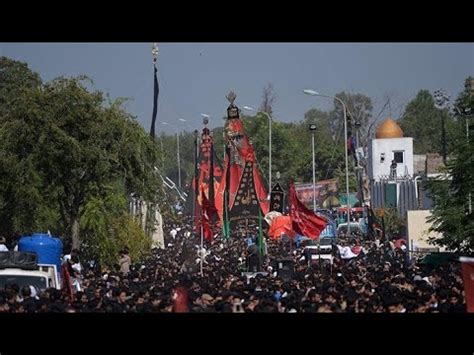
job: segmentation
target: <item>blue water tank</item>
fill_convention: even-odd
[[[18,249],[19,251],[28,252],[33,252],[37,254],[38,258],[38,264],[55,264],[58,275],[61,269],[61,257],[63,250],[63,245],[60,239],[56,238],[45,233],[34,233],[30,236],[24,236],[19,240]]]

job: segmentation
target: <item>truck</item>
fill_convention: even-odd
[[[9,284],[15,284],[20,287],[25,286],[32,286],[38,290],[43,290],[47,288],[52,288],[61,289],[61,272],[62,266],[61,258],[63,247],[61,240],[53,236],[49,233],[34,233],[31,235],[27,235],[20,238],[18,245],[18,251],[0,252],[0,288],[4,287]]]
[[[300,259],[300,261],[306,260],[308,263],[323,262],[324,260],[328,260],[332,266],[334,259],[332,254],[333,246],[335,242],[334,238],[328,237],[323,237],[318,241],[305,246],[303,251],[303,255]]]
[[[55,265],[51,264],[42,264],[38,263],[38,258],[36,253],[26,252],[6,251],[8,252],[0,252],[0,288],[4,288],[5,286],[15,284],[19,286],[20,288],[24,286],[32,286],[38,291],[42,291],[48,288],[52,288],[61,289],[59,274]]]
[[[364,236],[366,236],[368,232],[368,222],[367,207],[354,207],[350,209],[350,216],[354,220],[350,222],[350,230],[360,232]],[[338,210],[338,217],[337,234],[347,233],[347,207],[340,207]]]

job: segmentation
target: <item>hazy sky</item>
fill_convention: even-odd
[[[237,95],[236,104],[241,108],[245,105],[258,107],[261,101],[262,89],[269,82],[273,83],[277,97],[274,106],[274,118],[284,121],[294,121],[302,119],[305,112],[312,107],[327,109],[332,106],[331,100],[305,96],[301,90],[311,88],[325,94],[333,95],[342,90],[363,93],[372,98],[375,107],[374,114],[378,113],[387,94],[393,98],[392,115],[397,119],[401,108],[421,89],[433,90],[443,88],[454,97],[462,90],[464,79],[470,75],[474,75],[474,43],[468,43],[333,43],[160,43],[158,65],[160,89],[158,119],[177,125],[184,125],[177,119],[182,118],[188,121],[188,129],[201,127],[201,112],[211,115],[211,127],[222,125],[228,103],[224,96],[232,89]],[[152,109],[153,73],[150,43],[0,43],[0,55],[24,61],[46,81],[61,75],[70,76],[84,74],[92,78],[96,88],[110,93],[111,97],[127,97],[133,99],[126,106],[149,131]],[[162,130],[172,131],[170,127],[158,123],[157,134]],[[389,115],[388,110],[383,116]]]

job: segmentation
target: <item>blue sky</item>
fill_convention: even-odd
[[[301,91],[307,87],[329,95],[333,95],[342,90],[366,94],[373,99],[376,115],[382,106],[388,94],[392,99],[392,116],[397,118],[405,104],[415,96],[418,90],[443,88],[454,97],[462,90],[464,79],[470,75],[474,75],[474,43],[214,43],[159,43],[159,56],[158,63],[160,88],[158,121],[165,121],[188,130],[201,127],[201,112],[211,115],[211,127],[220,126],[228,104],[225,96],[231,89],[237,93],[236,104],[241,107],[245,105],[258,107],[261,101],[262,89],[268,82],[272,82],[277,96],[274,107],[274,118],[284,121],[296,121],[302,119],[305,112],[313,107],[325,110],[332,106],[331,100],[305,96]],[[127,97],[132,99],[126,106],[149,131],[152,110],[153,72],[151,56],[151,43],[0,43],[0,56],[5,56],[26,62],[47,81],[61,75],[70,76],[85,74],[92,78],[97,89],[107,92],[113,97]],[[157,134],[161,130],[171,131],[173,127],[157,124]],[[178,118],[186,119],[188,123],[184,125]],[[391,114],[387,110],[382,116]]]

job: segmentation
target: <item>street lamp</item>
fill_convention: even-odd
[[[466,137],[467,143],[469,146],[470,141],[469,136],[470,122],[469,118],[470,120],[471,109],[469,108],[456,107],[457,112],[458,112],[461,117],[464,116],[465,120],[466,130]],[[468,199],[468,209],[470,215],[472,212],[472,196],[471,192],[469,192]]]
[[[272,117],[267,112],[263,111],[259,111],[249,106],[244,106],[243,108],[248,111],[252,111],[258,113],[256,114],[260,113],[265,114],[268,119],[269,123],[269,191],[271,191],[272,187]]]
[[[316,124],[310,124],[309,127],[309,131],[311,132],[312,136],[312,164],[313,172],[312,170],[313,176],[313,210],[315,213],[316,209],[316,194],[315,187],[316,183],[315,172],[315,133],[317,128]]]
[[[435,91],[433,95],[435,102],[435,107],[440,110],[441,114],[441,134],[442,148],[443,162],[446,166],[446,159],[447,154],[446,149],[446,141],[445,122],[445,118],[443,112],[443,110],[447,108],[450,98],[450,97],[444,90],[440,89]]]
[[[350,216],[349,195],[349,179],[348,156],[348,148],[347,144],[348,139],[347,128],[347,109],[346,105],[340,98],[333,96],[325,95],[310,89],[306,89],[302,91],[307,95],[323,97],[335,100],[341,104],[343,108],[344,120],[345,142],[345,165],[346,181],[347,217],[347,235],[350,236]]]

